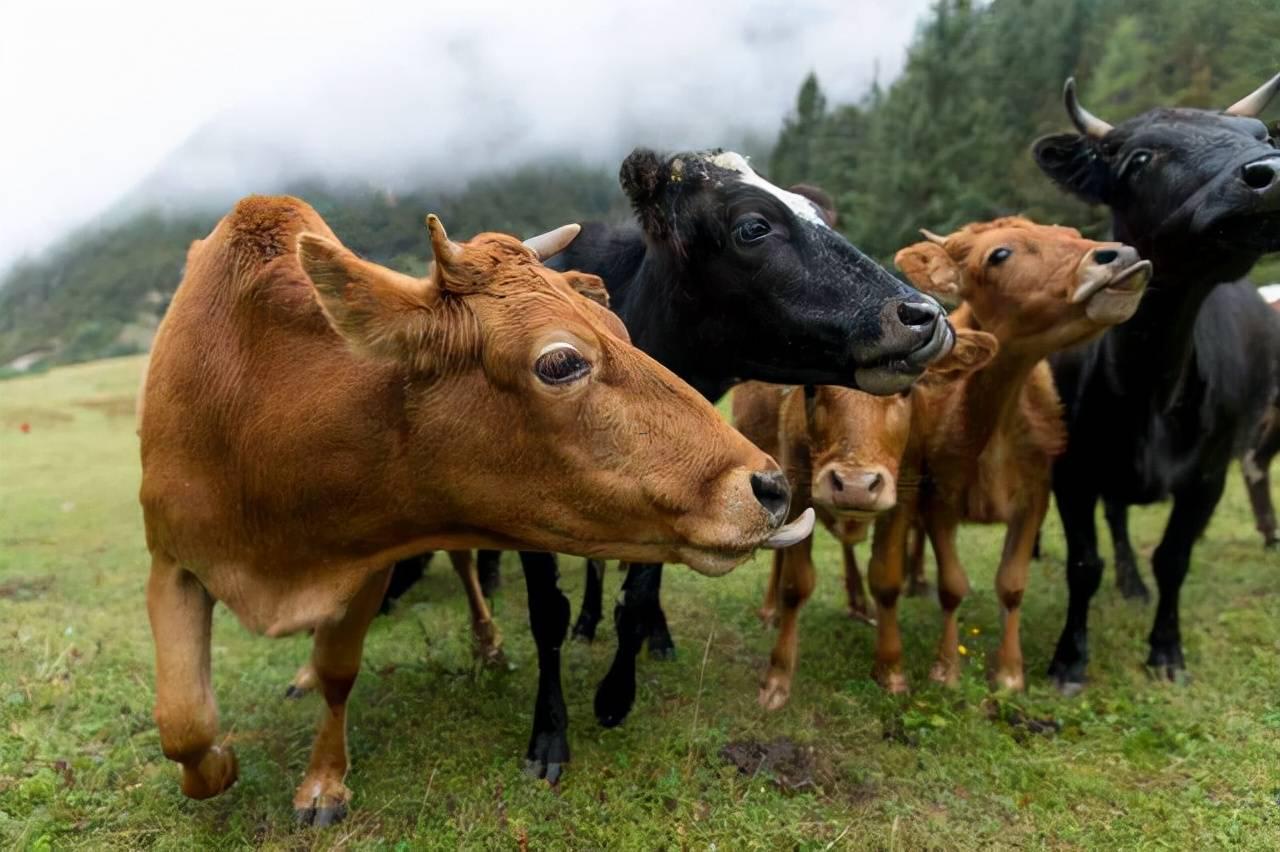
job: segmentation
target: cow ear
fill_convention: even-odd
[[[819,214],[830,228],[837,228],[838,218],[838,212],[834,201],[829,194],[819,188],[806,184],[797,184],[790,187],[789,191],[802,197],[809,201],[816,207]]]
[[[1091,204],[1105,203],[1110,172],[1099,152],[1095,141],[1078,134],[1066,133],[1046,136],[1039,139],[1033,144],[1033,155],[1038,165],[1058,186]]]
[[[428,281],[415,279],[360,259],[344,247],[329,239],[312,233],[302,233],[298,239],[298,255],[301,266],[313,285],[323,313],[337,333],[359,352],[378,357],[401,358],[413,355],[413,341],[420,340],[427,317],[426,309],[434,303],[437,291]]]
[[[602,279],[595,275],[572,270],[561,273],[571,287],[579,294],[603,307],[609,307],[609,297],[608,292]]]
[[[964,328],[955,328],[955,344],[949,353],[931,364],[917,384],[924,386],[937,386],[956,381],[988,365],[998,352],[998,339],[990,333]]]
[[[942,246],[932,241],[925,241],[903,248],[895,255],[894,262],[912,284],[919,289],[947,301],[954,301],[961,293],[963,278],[960,268]]]
[[[654,151],[644,148],[636,148],[624,161],[620,169],[619,181],[646,233],[658,238],[665,237],[668,231],[666,215],[661,201],[669,178],[670,166]]]

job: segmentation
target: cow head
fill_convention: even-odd
[[[1178,275],[1189,262],[1211,283],[1242,276],[1263,253],[1280,250],[1280,154],[1264,123],[1256,118],[1280,88],[1280,74],[1224,112],[1185,108],[1152,110],[1114,126],[1087,112],[1077,99],[1074,80],[1068,79],[1065,90],[1066,108],[1079,133],[1047,136],[1037,141],[1033,151],[1039,165],[1056,183],[1090,203],[1108,204],[1115,216],[1115,237],[1132,244],[1155,262],[1163,277]],[[1164,263],[1166,258],[1178,260],[1178,266]]]
[[[924,230],[926,240],[898,251],[894,261],[914,285],[945,298],[962,299],[979,327],[996,335],[1002,347],[1013,347],[1038,359],[1062,348],[1087,341],[1134,314],[1151,275],[1152,263],[1140,259],[1135,249],[1119,243],[1088,240],[1073,228],[1039,225],[1021,217],[1007,217],[990,222],[971,224],[944,238]]]
[[[700,339],[705,339],[707,359],[721,359],[735,377],[782,383],[840,384],[876,393],[894,393],[908,386],[932,359],[946,353],[952,342],[951,330],[937,302],[907,287],[866,257],[830,226],[821,207],[805,195],[778,188],[755,173],[742,156],[731,152],[697,152],[665,157],[643,149],[633,152],[622,165],[620,179],[646,235],[651,255],[681,270],[681,290],[668,298],[700,317]]]
[[[414,279],[364,261],[327,237],[304,233],[299,240],[299,257],[331,325],[353,348],[371,358],[392,362],[403,375],[403,415],[396,414],[406,464],[421,487],[407,497],[409,518],[438,516],[441,506],[458,507],[459,535],[481,542],[652,561],[684,562],[705,573],[725,572],[766,542],[781,546],[808,532],[812,516],[784,528],[790,492],[776,464],[723,422],[708,402],[659,364],[629,344],[619,320],[599,303],[604,289],[596,276],[550,270],[539,261],[562,249],[578,231],[573,225],[525,243],[503,234],[482,234],[464,245],[449,240],[438,218],[428,219],[434,260],[425,279]]]
[[[811,492],[814,505],[839,517],[864,522],[896,505],[899,471],[910,433],[913,402],[911,393],[875,396],[835,386],[819,386],[805,391],[804,420],[810,451],[812,475]],[[920,384],[939,385],[956,381],[988,364],[998,348],[992,334],[958,327],[952,352],[931,364]],[[801,429],[796,421],[801,409],[793,398],[784,413],[783,429]]]

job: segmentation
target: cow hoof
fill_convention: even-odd
[[[492,629],[476,634],[473,646],[473,651],[477,659],[485,666],[505,668],[507,663],[502,646],[503,642],[501,634],[494,626]]]
[[[238,777],[238,760],[232,747],[228,746],[212,746],[204,755],[197,766],[183,766],[181,788],[184,795],[194,799],[207,799],[219,794],[234,784]]]
[[[1139,602],[1145,604],[1149,603],[1151,599],[1150,591],[1143,581],[1135,576],[1132,580],[1117,583],[1117,586],[1123,598],[1130,601]]]
[[[994,687],[997,691],[1020,692],[1025,691],[1025,681],[1023,672],[1018,671],[1014,672],[996,672],[993,677],[993,683]]]
[[[341,821],[347,816],[347,807],[345,803],[340,803],[335,805],[310,808],[295,809],[296,822],[300,825],[318,828],[328,827]]]
[[[317,685],[317,677],[311,664],[307,663],[300,667],[292,681],[285,690],[284,697],[289,700],[298,700],[311,693]]]
[[[1269,538],[1264,541],[1263,547],[1264,551],[1273,551],[1280,550],[1280,538]]]
[[[525,774],[533,778],[543,779],[552,785],[557,784],[563,773],[564,766],[569,762],[569,750],[566,731],[562,729],[537,732],[532,738],[525,760]]]
[[[594,711],[599,724],[607,728],[617,727],[626,719],[634,702],[635,694],[635,681],[624,678],[613,677],[612,672],[600,684],[594,697]]]
[[[952,689],[957,686],[959,681],[959,674],[957,666],[941,661],[936,661],[931,668],[929,674],[929,679],[934,682]]]
[[[571,638],[575,640],[590,643],[594,641],[599,620],[598,618],[589,618],[583,614],[580,614],[572,629]]]
[[[886,693],[897,695],[905,695],[910,691],[908,678],[902,671],[878,671],[873,674],[875,680]]]
[[[304,778],[293,800],[297,822],[302,825],[317,827],[323,827],[335,824],[346,817],[351,793],[342,782],[321,777],[314,781]]]
[[[310,694],[310,690],[291,683],[286,689],[283,697],[287,700],[299,700]]]
[[[760,608],[756,613],[763,629],[768,630],[773,629],[777,627],[778,621],[776,610],[772,608]]]
[[[770,672],[766,677],[758,693],[758,702],[761,708],[767,711],[775,711],[780,709],[788,703],[790,695],[790,678],[778,672]]]
[[[564,764],[556,762],[546,763],[538,760],[526,759],[524,772],[529,778],[545,780],[552,787],[556,787],[563,774]]]
[[[852,620],[872,626],[877,626],[877,621],[867,610],[853,607],[849,607],[846,611],[847,616]]]

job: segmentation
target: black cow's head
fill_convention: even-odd
[[[1241,276],[1263,253],[1280,250],[1280,152],[1258,115],[1280,88],[1280,73],[1262,87],[1223,112],[1187,108],[1155,109],[1113,126],[1089,113],[1077,100],[1074,80],[1068,79],[1064,92],[1067,110],[1079,133],[1047,136],[1035,142],[1034,153],[1039,165],[1056,183],[1089,202],[1108,204],[1115,217],[1115,238],[1135,245],[1144,257],[1155,259],[1159,276],[1165,258],[1186,262],[1194,252],[1196,267],[1210,268],[1223,279]]]
[[[755,173],[740,154],[715,150],[664,157],[640,148],[624,161],[620,176],[653,254],[680,268],[681,291],[670,295],[699,314],[708,357],[732,362],[737,377],[784,383],[840,384],[882,394],[901,391],[919,376],[929,362],[949,351],[954,336],[938,304],[883,270],[832,229],[826,218],[831,203],[814,202],[811,187],[803,195],[778,188]]]

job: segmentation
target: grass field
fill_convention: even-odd
[[[224,726],[240,755],[240,782],[223,796],[203,803],[183,799],[152,722],[152,651],[142,595],[148,565],[136,496],[139,474],[132,411],[142,361],[122,358],[0,383],[0,844],[23,848],[101,847],[656,848],[1280,848],[1280,559],[1262,552],[1236,475],[1196,557],[1184,594],[1183,626],[1192,681],[1176,686],[1149,680],[1142,667],[1151,609],[1120,600],[1109,573],[1093,609],[1092,686],[1077,699],[1060,699],[1043,677],[1064,609],[1063,544],[1055,516],[1045,530],[1045,560],[1035,565],[1023,622],[1030,687],[1026,695],[993,697],[986,688],[983,659],[996,643],[999,623],[991,582],[1000,539],[997,529],[965,529],[960,542],[975,590],[962,608],[967,669],[955,692],[925,684],[938,625],[932,601],[908,600],[903,615],[913,695],[887,698],[867,679],[873,632],[843,616],[836,550],[829,539],[819,541],[820,588],[801,618],[801,663],[791,705],[767,716],[755,704],[756,681],[773,639],[753,617],[765,583],[764,557],[717,581],[670,569],[664,598],[680,654],[671,664],[642,660],[637,705],[626,725],[606,732],[594,724],[590,699],[614,646],[608,624],[596,646],[570,645],[564,659],[574,761],[558,790],[523,776],[522,761],[537,678],[518,571],[510,564],[496,606],[512,670],[478,670],[471,661],[466,607],[452,572],[440,565],[372,630],[349,714],[354,813],[338,827],[317,831],[294,828],[290,799],[303,770],[319,709],[317,699],[284,702],[283,688],[309,650],[305,636],[272,641],[250,635],[221,607],[215,614],[214,681]],[[1159,507],[1134,513],[1134,536],[1146,562],[1166,512]],[[746,775],[722,755],[750,752],[758,743],[788,760]],[[580,560],[565,558],[562,584],[576,605],[582,582]],[[611,570],[605,593],[614,594],[620,578]]]

